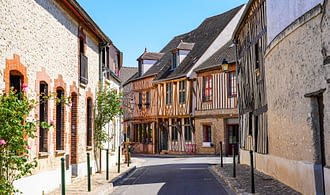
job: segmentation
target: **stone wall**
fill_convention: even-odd
[[[214,117],[210,117],[206,118],[195,118],[195,133],[196,153],[199,154],[219,154],[220,150],[219,142],[222,141],[224,144],[224,130],[225,126],[223,118]],[[211,125],[211,144],[213,144],[209,147],[207,146],[203,146],[203,125]],[[224,150],[225,152],[225,147]]]
[[[317,137],[318,126],[316,124],[315,106],[310,98],[305,97],[306,94],[312,93],[326,87],[324,79],[324,71],[322,63],[320,22],[321,16],[321,7],[318,6],[301,17],[280,33],[268,47],[265,57],[265,63],[268,106],[269,134],[269,155],[265,156],[261,155],[257,156],[256,164],[257,168],[279,179],[290,186],[305,194],[313,194],[317,175],[314,175],[313,170],[314,164],[319,154],[319,141]]]
[[[79,49],[78,32],[79,22],[53,1],[35,0],[37,1],[25,0],[13,0],[11,1],[0,1],[1,13],[0,28],[0,84],[1,90],[5,90],[6,82],[5,72],[7,61],[18,57],[20,62],[27,69],[27,81],[29,89],[28,98],[33,99],[37,98],[39,83],[36,82],[44,78],[48,78],[48,89],[54,93],[57,79],[61,79],[64,85],[65,94],[70,96],[70,86],[74,88],[79,95],[78,102],[78,152],[78,175],[86,175],[84,164],[86,161],[86,100],[88,96],[94,100],[98,82],[98,68],[99,64],[98,45],[98,41],[93,34],[85,30],[86,38],[85,54],[88,58],[88,84],[83,87],[79,84]],[[24,194],[40,194],[42,190],[47,191],[51,190],[51,188],[58,187],[59,180],[53,178],[58,178],[60,159],[63,155],[55,155],[54,137],[55,131],[52,127],[48,132],[48,152],[46,156],[37,160],[39,164],[32,177],[28,177],[37,179],[40,185],[36,186],[33,192],[28,192],[23,190]],[[71,128],[70,121],[70,107],[65,107],[65,127],[64,154],[70,154],[71,138],[70,134]],[[38,157],[38,137],[35,139],[30,139],[29,143],[32,147],[30,152],[31,158]],[[54,101],[50,99],[49,106],[49,114],[48,118],[50,123],[54,120]],[[38,110],[32,116],[38,117]],[[14,67],[7,65],[7,69]],[[70,168],[66,173],[70,173]],[[38,77],[38,73],[42,72]]]

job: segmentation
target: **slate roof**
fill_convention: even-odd
[[[193,46],[194,48],[195,43],[191,43],[183,42],[182,39],[176,49],[183,50],[192,50]]]
[[[232,41],[229,41],[222,47],[218,50],[210,57],[204,62],[197,67],[194,71],[198,72],[220,66],[222,63],[223,59],[226,59],[228,62],[229,63],[235,62],[235,47]]]
[[[120,71],[120,75],[119,77],[121,81],[123,84],[128,80],[136,73],[137,73],[138,69],[137,67],[122,67]]]
[[[176,44],[170,50],[162,51],[160,52],[165,52],[165,55],[161,58],[159,62],[152,67],[156,67],[152,70],[158,69],[158,73],[155,79],[156,82],[160,80],[168,80],[185,76],[193,66],[215,40],[219,34],[239,11],[243,5],[241,5],[226,12],[206,19],[194,30],[188,33],[176,37],[171,41],[176,40]],[[172,54],[171,50],[176,48],[181,40],[188,43],[196,43],[192,49],[186,57],[181,63],[175,70],[171,70],[171,66]],[[160,67],[162,68],[159,73]]]
[[[163,55],[161,59],[151,67],[150,68],[150,69],[146,72],[141,76],[143,77],[160,74],[163,70],[164,66],[169,63],[171,63],[172,55],[172,50],[177,47],[180,42],[187,34],[183,34],[175,37],[159,52],[164,54]]]
[[[147,49],[145,49],[144,53],[136,60],[142,60],[140,59],[145,60],[158,60],[165,54],[163,53],[151,52],[147,52]]]

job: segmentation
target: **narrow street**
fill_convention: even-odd
[[[110,194],[117,195],[157,194],[160,195],[179,194],[200,195],[205,194],[209,195],[216,194],[228,194],[229,189],[224,186],[223,182],[215,177],[209,168],[212,165],[219,163],[219,157],[193,157],[183,158],[175,157],[171,158],[157,157],[147,157],[139,159],[143,161],[141,167],[139,167],[119,185],[115,186],[114,191]]]

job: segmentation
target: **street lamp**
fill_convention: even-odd
[[[228,71],[228,65],[229,67],[228,62],[225,58],[224,58],[221,65],[223,71],[226,72]]]

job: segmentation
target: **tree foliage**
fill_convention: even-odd
[[[104,130],[105,125],[110,122],[117,116],[121,115],[123,111],[122,100],[122,94],[117,92],[117,90],[106,87],[102,89],[97,93],[96,101],[96,105],[94,114],[94,143],[96,148],[102,149],[102,144],[107,141],[111,139],[110,135],[105,131]]]

